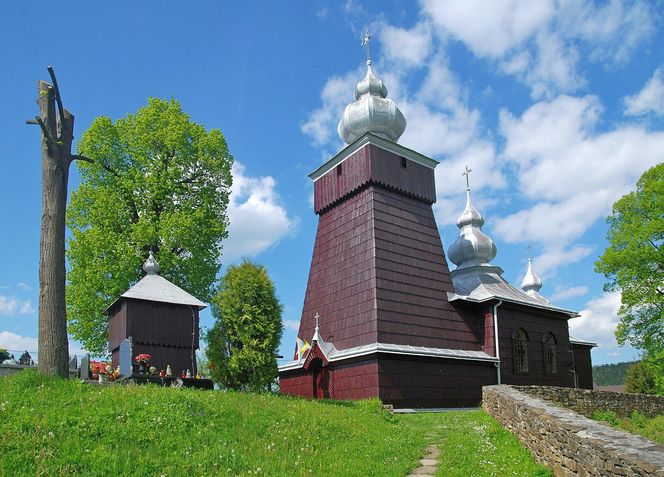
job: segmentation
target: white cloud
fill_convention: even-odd
[[[321,93],[322,106],[310,113],[305,123],[301,124],[301,131],[312,139],[317,146],[327,145],[332,142],[338,145],[341,141],[337,137],[337,124],[346,105],[353,100],[353,94],[356,84],[361,80],[365,73],[364,68],[349,72],[342,77],[334,76],[327,81]]]
[[[641,90],[635,95],[626,97],[624,101],[626,108],[625,115],[644,115],[650,112],[659,115],[664,115],[664,69],[661,67],[656,69],[653,75]]]
[[[533,265],[538,274],[545,278],[552,275],[555,271],[561,267],[578,262],[589,255],[594,251],[593,247],[582,245],[575,245],[568,248],[554,246],[545,248],[544,252],[533,260]]]
[[[12,332],[6,331],[2,331],[0,334],[0,347],[11,350],[17,351],[22,350],[35,351],[38,347],[38,342],[37,338],[22,336]],[[17,360],[18,356],[16,356]]]
[[[551,301],[555,303],[555,302],[586,295],[589,291],[589,288],[586,286],[573,286],[571,287],[557,287],[554,293],[550,298]]]
[[[499,57],[526,40],[550,20],[553,14],[553,1],[508,0],[487,2],[482,0],[453,0],[449,1],[423,0],[421,4],[425,14],[431,17],[435,24],[442,30],[449,33],[463,42],[478,56],[489,57]]]
[[[605,293],[600,297],[587,302],[584,309],[580,313],[581,317],[569,320],[570,334],[579,339],[598,343],[600,351],[609,354],[618,351],[619,346],[616,341],[615,336],[616,327],[619,322],[618,312],[621,298],[620,293],[615,292],[613,293]]]
[[[24,291],[30,291],[32,288],[27,284],[23,282],[19,282],[17,285],[18,288]]]
[[[0,315],[8,315],[10,316],[19,314],[24,315],[34,314],[35,310],[30,300],[20,300],[15,297],[11,297],[0,295]]]
[[[384,23],[381,29],[380,36],[384,54],[389,60],[396,62],[400,62],[405,66],[420,66],[428,56],[431,48],[431,33],[427,24],[422,22],[417,24],[414,28],[408,30],[392,26]]]
[[[530,87],[534,98],[550,97],[562,92],[571,92],[585,84],[585,80],[578,70],[579,60],[583,51],[591,61],[603,62],[608,66],[620,65],[630,60],[636,47],[651,35],[654,30],[652,7],[645,2],[631,2],[616,0],[603,4],[567,1],[496,0],[489,2],[478,0],[421,0],[422,14],[432,22],[438,35],[444,40],[448,35],[462,42],[478,57],[494,61],[502,71],[515,76]]]
[[[229,202],[228,213],[230,223],[228,238],[223,242],[224,250],[223,260],[230,262],[245,256],[254,256],[272,247],[282,238],[293,231],[298,222],[297,218],[289,216],[287,211],[280,203],[278,194],[275,190],[276,182],[271,176],[253,178],[246,175],[245,167],[236,161],[233,166],[233,183]]]
[[[601,112],[599,101],[593,97],[577,98],[562,96],[551,101],[537,103],[524,112],[519,119],[504,111],[500,114],[500,127],[506,141],[502,157],[517,168],[519,190],[530,203],[518,211],[496,220],[495,230],[499,237],[513,243],[527,240],[539,242],[547,247],[547,254],[563,260],[583,255],[584,248],[565,248],[578,239],[599,219],[608,215],[612,203],[633,188],[639,176],[647,169],[661,160],[661,152],[664,148],[664,133],[626,126],[600,133],[594,131]],[[552,263],[561,262],[553,258]]]
[[[283,320],[284,327],[289,330],[299,331],[300,320]]]

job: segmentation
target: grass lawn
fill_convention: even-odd
[[[660,444],[664,444],[664,415],[659,415],[653,418],[649,418],[635,411],[629,418],[621,418],[611,411],[597,411],[593,414],[592,418],[599,421],[603,421],[613,426],[644,437]]]
[[[535,465],[531,457],[508,432],[502,431],[492,418],[479,411],[435,414],[393,415],[383,410],[377,400],[356,403],[311,401],[283,396],[217,392],[138,386],[91,386],[72,381],[44,378],[33,372],[23,372],[0,380],[0,476],[45,475],[84,475],[195,476],[199,475],[334,476],[403,476],[417,466],[427,444],[443,443],[441,475],[549,475],[544,468]]]

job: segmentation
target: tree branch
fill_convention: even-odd
[[[52,137],[42,119],[37,115],[34,120],[26,120],[26,124],[33,125],[39,125],[43,135],[45,137],[47,144],[47,148],[52,149],[55,145],[55,141],[53,137]]]
[[[65,122],[64,107],[61,98],[57,81],[54,71],[52,66],[48,65],[47,69],[52,80],[55,96],[56,103],[58,108],[58,113],[61,123],[64,127]]]

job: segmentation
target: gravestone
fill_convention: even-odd
[[[70,359],[69,364],[69,369],[72,370],[76,370],[78,367],[78,362],[77,355],[75,355]]]
[[[90,378],[90,356],[88,352],[81,360],[80,373],[80,379],[85,380],[89,380]]]
[[[132,347],[131,336],[121,342],[119,349],[119,360],[120,374],[123,376],[131,376],[132,372]]]

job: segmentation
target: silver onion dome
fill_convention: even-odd
[[[457,226],[460,230],[460,235],[451,245],[448,250],[448,257],[457,266],[457,270],[480,265],[487,265],[496,256],[497,250],[495,245],[491,238],[484,234],[480,229],[484,224],[484,220],[481,214],[474,207],[471,200],[469,187],[467,187],[467,200],[465,208],[463,212],[457,221]]]
[[[148,258],[143,265],[143,269],[148,275],[152,275],[159,274],[160,270],[160,266],[154,257],[151,249]]]
[[[367,62],[367,72],[365,78],[357,84],[354,95],[356,101],[347,105],[338,124],[338,134],[345,143],[350,144],[366,133],[370,132],[395,142],[399,139],[406,127],[406,119],[393,100],[387,98],[387,89],[383,81],[375,76],[371,67],[370,58]]]
[[[531,258],[528,258],[528,267],[527,272],[523,279],[521,283],[521,288],[528,294],[532,296],[539,296],[539,291],[542,286],[542,282],[540,278],[536,275],[532,268],[532,262]]]

